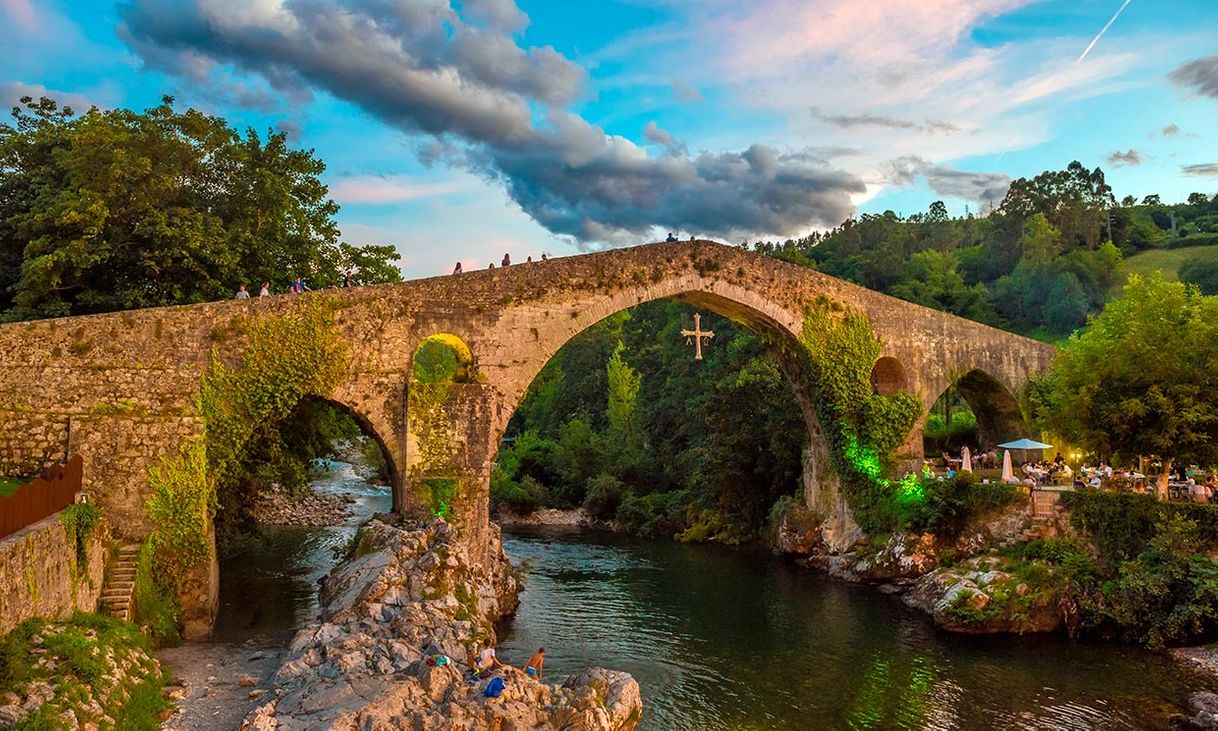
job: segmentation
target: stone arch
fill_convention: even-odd
[[[645,286],[612,291],[596,298],[580,310],[571,310],[544,332],[532,327],[532,341],[511,353],[512,366],[499,383],[501,396],[497,417],[491,426],[489,444],[491,457],[496,452],[512,415],[520,405],[528,388],[544,366],[562,346],[595,324],[617,313],[640,304],[663,299],[670,299],[706,308],[743,326],[758,336],[776,358],[803,415],[810,440],[805,450],[802,480],[806,503],[813,512],[825,518],[822,529],[825,540],[836,550],[848,547],[862,536],[840,492],[840,486],[825,437],[806,386],[809,381],[802,362],[795,354],[801,346],[798,341],[804,322],[803,312],[793,313],[745,285],[696,275],[684,275]]]
[[[948,385],[929,403],[933,405],[952,385],[973,411],[976,418],[979,447],[989,449],[1002,442],[1030,435],[1029,424],[1019,403],[1009,388],[988,372],[979,368],[970,368]]]
[[[354,407],[343,401],[333,397],[306,396],[301,403],[310,400],[326,403],[342,413],[350,417],[358,426],[363,436],[370,438],[378,447],[384,457],[389,474],[390,485],[394,495],[394,505],[396,511],[398,502],[397,495],[402,483],[399,466],[394,456],[394,452],[391,446],[394,440],[391,434],[386,436],[369,417]]]
[[[891,395],[908,389],[909,381],[908,376],[904,367],[899,360],[890,356],[883,356],[878,359],[873,367],[870,380],[873,388],[878,395]]]

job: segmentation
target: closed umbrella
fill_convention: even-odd
[[[1014,477],[1010,450],[1005,450],[1003,458],[1002,476],[1002,480],[1004,483],[1011,482]]]
[[[961,470],[971,472],[973,471],[971,453],[968,446],[964,446],[962,450],[962,465]]]

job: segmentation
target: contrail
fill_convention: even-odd
[[[1124,0],[1124,2],[1114,15],[1095,37],[1092,40],[1077,60],[1076,63],[1082,62],[1088,55],[1121,14],[1130,4],[1131,0]]]

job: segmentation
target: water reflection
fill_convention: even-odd
[[[1057,728],[1068,729],[1164,727],[1169,714],[1180,710],[1192,679],[1164,657],[1130,648],[1072,642],[1061,638],[975,638],[939,634],[926,618],[873,589],[836,582],[763,556],[721,548],[544,530],[506,535],[508,554],[529,567],[519,612],[501,631],[500,656],[519,665],[538,647],[546,647],[548,674],[554,677],[591,664],[628,670],[639,680],[645,697],[645,728],[932,728]]]

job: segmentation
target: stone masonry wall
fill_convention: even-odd
[[[411,508],[410,475],[426,472],[411,438],[407,409],[413,353],[427,336],[453,334],[469,346],[480,392],[478,404],[452,404],[454,434],[468,463],[456,466],[482,483],[465,520],[475,541],[485,533],[488,470],[510,416],[544,363],[571,338],[615,312],[658,298],[676,298],[729,318],[765,335],[779,349],[798,338],[808,306],[828,300],[867,314],[887,356],[898,361],[906,377],[903,386],[930,406],[945,388],[968,372],[982,372],[1013,402],[1030,375],[1046,368],[1053,347],[986,326],[892,298],[802,267],[709,241],[643,246],[388,285],[0,325],[0,471],[30,473],[70,451],[84,455],[86,490],[127,541],[146,535],[147,468],[162,455],[175,452],[187,438],[201,433],[194,403],[203,374],[213,355],[232,362],[242,353],[241,320],[290,311],[318,298],[329,298],[350,352],[350,371],[331,399],[349,409],[385,449],[392,467],[396,509]]]
[[[58,513],[0,540],[0,637],[25,620],[34,617],[63,618],[76,611],[95,611],[102,591],[108,540],[106,524],[102,522],[92,531],[86,545],[86,560],[83,566],[77,564],[75,540],[69,538]]]

